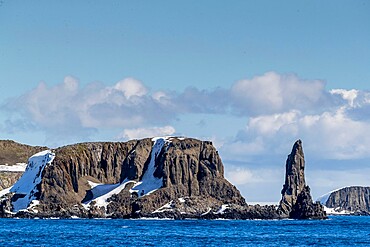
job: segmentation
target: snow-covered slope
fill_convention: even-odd
[[[162,149],[166,142],[170,142],[170,137],[157,137],[152,139],[154,143],[152,147],[151,154],[150,162],[147,169],[144,174],[141,180],[137,182],[137,181],[124,180],[122,183],[114,184],[98,184],[89,182],[93,196],[92,200],[85,203],[86,208],[92,203],[90,202],[95,202],[95,205],[99,207],[104,206],[105,208],[108,204],[108,199],[112,196],[121,192],[125,188],[127,184],[131,183],[135,184],[130,191],[130,193],[137,193],[139,197],[147,195],[157,190],[162,187],[163,183],[163,178],[155,178],[154,173],[156,168],[155,165],[155,160],[160,153]]]
[[[12,202],[13,208],[13,212],[17,212],[21,210],[27,209],[31,202],[36,199],[35,195],[38,191],[37,186],[41,181],[42,172],[46,166],[52,162],[56,155],[49,150],[47,150],[36,154],[29,158],[28,164],[26,169],[22,177],[8,190],[11,192],[19,195],[18,199]]]
[[[169,138],[163,137],[156,137],[158,138],[153,138],[154,144],[152,148],[150,163],[149,162],[148,168],[143,176],[141,181],[140,181],[131,189],[131,193],[135,192],[140,196],[138,197],[143,196],[149,194],[162,187],[163,183],[163,179],[161,178],[157,178],[154,176],[155,168],[156,170],[155,164],[155,160],[157,156],[158,156],[166,142],[169,142]]]

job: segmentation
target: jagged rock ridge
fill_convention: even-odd
[[[302,145],[302,141],[298,139],[293,146],[291,153],[288,157],[286,163],[286,167],[285,182],[283,186],[282,192],[282,198],[280,202],[279,208],[279,212],[282,216],[299,219],[312,218],[325,218],[326,214],[323,207],[318,203],[313,203],[313,201],[310,192],[310,188],[306,185],[304,171],[305,166],[305,162],[303,150]]]

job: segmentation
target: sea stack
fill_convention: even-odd
[[[310,188],[306,185],[304,172],[305,164],[304,154],[302,146],[302,141],[298,139],[294,144],[291,152],[287,159],[286,164],[286,168],[285,181],[283,188],[281,192],[282,196],[278,210],[281,217],[291,218],[296,219],[326,219],[326,214],[322,205],[318,203],[313,203],[313,201],[310,192]]]

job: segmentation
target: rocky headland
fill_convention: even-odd
[[[335,190],[324,195],[317,199],[319,201],[324,205],[327,213],[332,214],[355,215],[370,215],[370,187],[355,186],[351,186]]]
[[[29,158],[27,169],[14,185],[1,191],[0,217],[43,217],[120,218],[136,218],[145,217],[185,219],[189,218],[212,219],[216,218],[239,219],[280,219],[284,218],[307,219],[325,219],[326,215],[321,205],[312,201],[309,188],[304,180],[304,158],[301,140],[295,143],[286,163],[286,177],[282,192],[282,199],[279,206],[248,205],[237,188],[224,178],[224,167],[220,157],[212,142],[186,138],[170,137],[116,142],[82,143],[40,152]]]

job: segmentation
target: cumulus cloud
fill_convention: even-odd
[[[238,110],[240,114],[247,114],[254,115],[284,112],[289,109],[303,110],[317,110],[318,107],[323,110],[330,107],[334,104],[330,94],[325,89],[325,83],[320,80],[303,80],[293,74],[282,75],[275,72],[268,72],[263,75],[255,77],[251,79],[240,80],[232,86],[230,92],[234,102],[234,107]]]
[[[139,96],[139,97],[147,94],[148,92],[147,88],[143,85],[143,83],[133,78],[127,78],[123,80],[118,82],[114,87],[114,89],[123,93],[126,98],[129,98],[133,96]]]
[[[140,128],[126,129],[116,138],[123,140],[138,139],[151,137],[162,136],[169,136],[173,135],[176,131],[174,127],[170,126],[166,126],[162,127],[158,127]]]
[[[326,112],[316,115],[305,115],[298,111],[294,110],[285,113],[261,116],[250,118],[246,127],[239,132],[235,140],[225,147],[229,153],[252,155],[273,154],[284,154],[296,139],[303,139],[305,145],[305,149],[313,153],[317,156],[330,159],[350,159],[361,158],[370,156],[370,136],[365,134],[370,127],[370,123],[354,120],[347,116],[345,108],[340,108],[333,112]],[[235,145],[239,148],[235,150]]]
[[[362,129],[369,127],[360,120],[369,119],[370,105],[370,94],[362,91],[354,90],[325,90],[325,82],[318,80],[304,80],[293,74],[283,75],[273,72],[269,72],[262,75],[238,81],[230,88],[218,88],[210,90],[200,90],[195,87],[188,88],[181,92],[163,90],[159,91],[151,91],[139,80],[132,78],[127,78],[109,86],[99,83],[91,83],[81,86],[77,79],[67,76],[62,83],[49,86],[45,83],[41,83],[35,88],[17,98],[10,99],[2,105],[1,109],[7,111],[9,116],[2,125],[2,130],[8,132],[42,130],[48,135],[58,138],[72,137],[83,140],[102,129],[114,128],[118,131],[128,130],[120,136],[134,137],[133,130],[152,128],[153,132],[159,131],[156,126],[175,126],[176,121],[181,121],[181,117],[187,114],[209,114],[218,115],[221,119],[230,116],[246,118],[248,122],[247,126],[237,133],[235,140],[229,145],[234,152],[258,154],[264,152],[267,148],[266,139],[278,137],[280,141],[289,140],[311,131],[336,140],[351,141],[349,137],[341,138],[334,136],[333,129],[344,132],[345,128],[358,128]],[[231,126],[237,131],[241,126]],[[359,135],[358,131],[353,131],[355,135]],[[360,152],[357,148],[355,154]],[[337,111],[342,108],[342,112]]]

